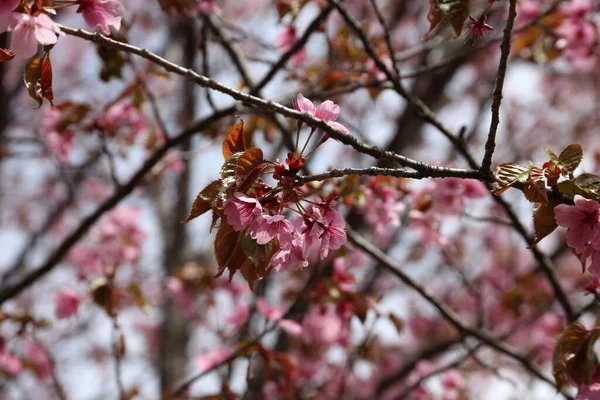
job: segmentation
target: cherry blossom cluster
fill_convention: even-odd
[[[89,26],[104,34],[109,35],[111,26],[116,30],[120,29],[124,8],[118,0],[74,0],[54,1],[51,6],[47,6],[40,8],[36,5],[29,5],[27,1],[23,7],[21,0],[7,0],[0,3],[0,32],[13,32],[11,48],[16,58],[26,58],[31,56],[36,52],[38,45],[51,46],[57,43],[57,35],[61,34],[60,29],[49,16],[56,13],[55,9],[71,6],[77,6],[77,12],[82,14],[83,18]]]
[[[556,221],[559,226],[567,228],[567,243],[579,256],[583,264],[591,257],[591,264],[588,270],[592,277],[600,278],[600,204],[598,201],[587,199],[579,195],[575,195],[573,206],[562,204],[555,207],[555,213]]]

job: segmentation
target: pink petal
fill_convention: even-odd
[[[315,117],[322,119],[326,121],[335,121],[338,117],[340,113],[340,107],[334,103],[330,100],[326,100],[326,101],[319,105],[315,113]]]

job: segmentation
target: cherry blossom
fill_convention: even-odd
[[[70,154],[74,147],[75,143],[75,135],[73,131],[67,128],[59,132],[57,127],[61,120],[62,116],[62,112],[57,108],[46,108],[44,111],[44,117],[40,129],[40,133],[45,137],[48,148],[55,153],[59,161],[63,163],[67,163],[69,159]]]
[[[344,126],[336,121],[340,113],[340,107],[329,99],[322,103],[317,107],[308,99],[301,94],[299,94],[294,102],[294,108],[298,111],[306,113],[316,118],[322,119],[333,128],[344,134],[349,134],[349,130]]]
[[[110,26],[114,27],[116,31],[120,30],[122,15],[124,11],[122,4],[117,0],[78,0],[79,6],[77,12],[81,13],[84,19],[89,26],[94,28],[106,35],[110,35]]]
[[[68,288],[64,288],[59,291],[53,296],[53,300],[55,305],[55,314],[56,318],[61,319],[65,319],[77,314],[80,302],[79,296],[76,292]]]
[[[233,197],[229,198],[224,204],[224,213],[227,219],[227,222],[237,231],[241,231],[253,223],[256,227],[262,220],[262,207],[259,201],[255,198],[247,196],[242,193],[236,192]]]
[[[21,0],[0,0],[0,15],[6,14],[12,11],[19,5],[20,1]]]
[[[48,15],[42,13],[36,16],[23,13],[12,13],[0,15],[0,33],[5,32],[13,32],[11,44],[11,48],[14,52],[16,58],[26,58],[31,56],[36,52],[38,44],[45,45],[54,45],[57,41],[57,35],[61,34],[61,31]]]
[[[296,29],[293,24],[288,24],[279,34],[276,43],[278,50],[283,53],[291,49],[298,39]],[[290,59],[293,67],[297,68],[301,67],[304,62],[306,55],[304,49],[300,48]]]
[[[567,244],[580,254],[584,252],[587,245],[600,228],[600,204],[596,201],[587,199],[579,195],[575,195],[574,200],[574,206],[571,206],[562,204],[555,207],[555,217],[558,225],[564,227],[568,228],[567,235]]]

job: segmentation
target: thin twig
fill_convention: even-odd
[[[507,22],[504,31],[502,43],[500,44],[501,53],[497,76],[496,77],[496,84],[493,95],[492,110],[492,116],[487,140],[485,146],[485,153],[481,165],[480,171],[484,174],[491,175],[491,169],[492,158],[496,144],[496,135],[500,120],[500,110],[503,94],[503,89],[511,46],[512,31],[516,14],[516,4],[517,0],[510,0],[509,5],[509,10]]]

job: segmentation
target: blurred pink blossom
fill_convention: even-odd
[[[279,34],[276,40],[276,45],[278,49],[281,53],[284,53],[291,49],[295,44],[298,41],[296,28],[292,24],[288,24]],[[290,60],[294,68],[300,68],[304,62],[306,57],[305,50],[301,48],[293,54]]]
[[[3,15],[8,13],[14,10],[20,2],[20,0],[0,0],[0,15]]]
[[[79,295],[71,289],[67,288],[64,288],[54,294],[53,299],[55,306],[55,314],[56,318],[61,319],[65,319],[77,314],[80,302]]]
[[[122,4],[117,0],[78,0],[79,6],[77,12],[82,14],[84,19],[88,25],[106,35],[110,35],[110,26],[114,27],[116,31],[120,30],[122,15],[124,11]]]

